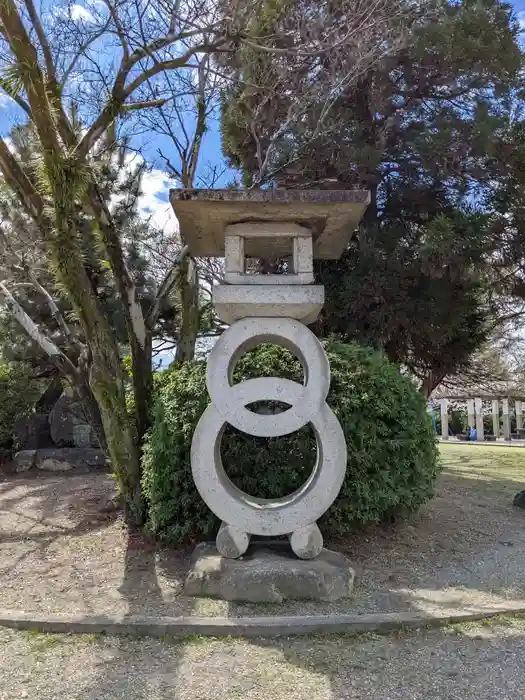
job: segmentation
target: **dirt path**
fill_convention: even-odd
[[[116,492],[110,475],[94,474],[70,477],[9,478],[0,483],[0,608],[25,611],[163,615],[207,615],[278,614],[412,610],[430,610],[444,606],[495,605],[507,599],[525,600],[525,511],[512,508],[512,497],[525,480],[525,450],[443,447],[445,466],[436,498],[413,520],[388,527],[374,527],[333,545],[345,551],[362,578],[354,599],[332,604],[297,603],[271,606],[235,605],[219,601],[186,599],[180,594],[190,552],[177,552],[159,546],[141,535],[128,535],[120,515],[106,506]]]

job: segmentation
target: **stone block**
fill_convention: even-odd
[[[24,416],[20,418],[15,422],[13,438],[15,449],[22,451],[33,450],[43,447],[47,447],[53,445],[50,430],[48,414],[35,413],[28,416]]]
[[[243,274],[245,269],[244,240],[241,236],[235,235],[229,235],[225,237],[225,263],[226,273],[236,273]]]
[[[323,549],[315,560],[302,560],[294,557],[287,542],[254,542],[243,559],[229,559],[220,555],[213,544],[203,543],[196,547],[186,579],[184,593],[189,596],[218,598],[230,601],[261,603],[279,603],[285,600],[333,601],[350,596],[353,590],[355,573],[349,562],[342,554]]]
[[[238,320],[249,317],[293,318],[305,324],[313,323],[318,316],[324,304],[324,287],[319,285],[304,286],[291,284],[269,285],[226,285],[216,285],[213,290],[213,303],[219,317],[225,323],[232,324]],[[287,276],[279,276],[280,281],[285,280]]]
[[[64,460],[52,458],[46,458],[46,459],[39,461],[37,465],[38,469],[45,471],[57,472],[61,472],[68,471],[73,469],[72,465],[68,462]]]
[[[87,447],[95,445],[95,440],[92,429],[87,423],[81,402],[77,399],[71,398],[64,394],[58,399],[50,414],[49,419],[52,441],[59,447]]]
[[[248,274],[233,272],[226,272],[224,276],[224,282],[231,285],[261,286],[265,287],[270,286],[284,286],[311,285],[314,281],[314,277],[313,272],[309,272],[284,274]]]
[[[13,467],[15,472],[20,473],[26,472],[35,466],[36,462],[36,458],[37,450],[22,450],[15,454],[13,461]]]
[[[362,190],[297,190],[268,188],[256,190],[209,190],[183,189],[170,191],[170,200],[192,255],[199,257],[215,257],[224,255],[224,239],[226,230],[231,233],[242,231],[241,226],[247,226],[252,233],[259,227],[262,237],[278,224],[280,237],[285,223],[291,233],[299,226],[311,230],[314,243],[314,257],[321,259],[338,259],[347,248],[349,238],[357,227],[370,201],[370,192]]]
[[[307,273],[311,273],[313,282],[313,259],[312,238],[299,237],[294,239],[294,250],[293,254],[294,266],[294,270],[296,274]]]
[[[35,464],[38,469],[45,471],[69,471],[73,469],[80,471],[88,471],[98,468],[102,468],[106,466],[106,457],[102,450],[94,448],[50,448],[36,451]]]

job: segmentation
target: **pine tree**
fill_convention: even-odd
[[[493,283],[494,251],[501,250],[508,231],[495,216],[494,185],[509,180],[508,164],[502,156],[522,84],[523,58],[518,41],[519,28],[510,5],[498,0],[463,0],[454,4],[441,0],[435,3],[413,4],[405,44],[369,68],[356,83],[336,96],[323,129],[315,136],[319,110],[312,109],[285,139],[273,164],[273,174],[268,184],[286,187],[364,188],[370,191],[372,202],[344,260],[319,266],[319,275],[327,287],[327,304],[319,333],[335,333],[381,347],[393,361],[410,368],[420,379],[426,394],[446,375],[459,370],[488,335],[493,312],[488,286]],[[253,87],[249,93],[238,88],[224,94],[222,126],[226,154],[233,164],[247,171],[254,168],[253,124],[248,125],[249,102],[262,98]],[[262,134],[267,130],[271,114],[260,115]]]

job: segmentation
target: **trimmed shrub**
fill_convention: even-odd
[[[319,525],[326,537],[342,536],[361,524],[380,521],[415,511],[432,496],[438,468],[436,443],[424,400],[409,380],[379,354],[361,346],[330,341],[325,346],[331,363],[332,379],[328,402],[342,424],[348,447],[348,459],[346,479],[340,494]],[[192,362],[166,371],[157,385],[159,390],[153,426],[145,446],[143,488],[149,507],[148,529],[162,538],[178,544],[213,535],[218,527],[218,521],[201,499],[193,483],[190,464],[190,448],[193,431],[209,400],[205,385],[205,362]],[[221,452],[226,472],[235,484],[246,492],[264,498],[280,497],[292,492],[305,482],[314,465],[316,455],[315,440],[309,425],[290,436],[267,439],[248,436],[228,426],[224,433]],[[280,376],[302,382],[302,370],[297,360],[287,351],[267,344],[243,356],[236,367],[234,381],[260,376]],[[271,402],[262,402],[275,411],[283,408]],[[253,410],[260,410],[261,406],[249,406]]]

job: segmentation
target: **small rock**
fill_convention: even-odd
[[[520,492],[515,496],[513,503],[515,507],[516,506],[525,509],[525,490]]]
[[[15,455],[13,462],[14,468],[17,473],[27,472],[28,471],[35,466],[37,450],[22,450]]]
[[[48,458],[43,460],[37,465],[39,469],[46,471],[57,472],[62,472],[71,470],[72,466],[68,462],[55,459],[51,458]]]

